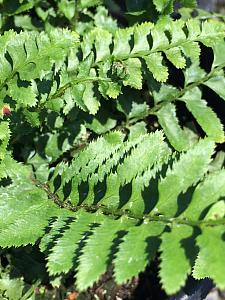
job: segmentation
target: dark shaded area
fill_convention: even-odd
[[[140,274],[139,279],[139,283],[134,293],[133,298],[130,299],[133,300],[137,300],[141,299],[146,300],[160,300],[167,299],[165,292],[161,289],[161,285],[158,278],[154,275],[157,273],[158,269],[158,262],[156,261],[146,268],[146,271]]]

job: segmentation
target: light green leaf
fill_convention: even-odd
[[[153,29],[151,31],[152,41],[153,39],[152,49],[150,50],[154,51],[166,48],[169,44],[169,41],[165,33],[164,32],[165,28],[165,24],[163,22],[162,24],[158,23],[157,23]]]
[[[0,284],[0,290],[3,295],[4,293],[4,298],[1,299],[16,300],[22,299],[22,297],[24,286],[24,282],[22,278],[10,278],[12,277],[8,274],[1,273]],[[8,298],[5,298],[6,297]]]
[[[84,290],[89,287],[93,285],[107,269],[111,259],[111,250],[112,242],[117,236],[117,231],[124,230],[129,223],[125,221],[120,220],[114,221],[107,218],[100,226],[94,229],[92,234],[87,241],[83,249],[79,259],[79,265],[77,269],[76,282],[77,288],[80,290]],[[99,241],[101,241],[101,251],[99,251]]]
[[[126,87],[128,85],[132,87],[137,89],[141,89],[142,87],[142,76],[141,61],[137,58],[128,58],[125,62],[126,68],[126,72],[128,76],[128,78],[124,80],[123,79],[123,83]]]
[[[179,160],[173,163],[172,169],[168,169],[165,177],[160,182],[158,187],[159,191],[159,200],[156,206],[157,211],[168,216],[172,216],[176,214],[177,208],[177,199],[180,194],[186,192],[188,188],[197,184],[199,180],[201,180],[208,169],[208,166],[211,161],[211,157],[214,151],[215,144],[207,139],[204,139],[187,152],[182,154]]]
[[[213,227],[206,227],[202,228],[202,233],[197,239],[197,244],[200,249],[199,254],[197,259],[192,273],[194,278],[199,279],[205,278],[210,276],[214,281],[218,288],[223,289],[225,288],[225,274],[224,272],[225,258],[224,254],[225,250],[225,242],[222,237],[224,234],[224,225]]]
[[[18,107],[29,107],[34,106],[37,102],[35,87],[33,84],[32,86],[32,84],[26,87],[20,87],[18,86],[19,84],[18,80],[15,76],[9,83],[9,94],[13,99],[14,100],[18,102]]]
[[[193,248],[193,241],[189,240],[189,245],[184,243],[192,234],[193,229],[189,226],[185,225],[179,225],[172,227],[171,232],[166,232],[161,236],[162,242],[160,248],[161,253],[160,258],[161,258],[160,269],[160,276],[162,285],[165,290],[168,294],[173,294],[180,290],[181,287],[184,286],[186,280],[191,271],[190,257],[187,257],[186,253],[190,253]]]
[[[221,41],[219,41],[219,42],[212,46],[214,54],[213,68],[214,68],[221,65],[225,64],[225,55],[224,57],[225,49],[225,42]]]
[[[187,150],[192,145],[193,141],[191,140],[190,139],[190,134],[188,137],[188,132],[184,131],[180,126],[176,115],[176,109],[174,104],[170,103],[167,104],[162,106],[162,107],[156,114],[158,118],[159,123],[162,127],[169,141],[174,148],[179,151]]]
[[[107,31],[102,29],[98,29],[95,34],[95,39],[96,57],[96,62],[102,61],[107,57],[108,57],[110,53],[110,49],[109,47],[112,41],[112,35],[111,33]]]
[[[118,181],[122,183],[127,183],[129,182],[138,175],[140,175],[147,169],[152,167],[156,163],[160,161],[169,153],[169,149],[166,143],[163,142],[164,137],[161,131],[158,131],[153,134],[146,135],[141,143],[139,144],[140,146],[132,150],[129,156],[125,158],[123,164],[118,166],[117,173]],[[127,170],[131,170],[128,173]]]
[[[202,24],[201,33],[199,37],[199,41],[202,42],[205,46],[210,47],[214,46],[219,41],[223,43],[224,35],[224,31],[225,27],[223,23],[216,20],[211,19],[211,20],[203,22]]]
[[[65,17],[69,19],[70,20],[74,17],[76,9],[76,3],[72,1],[64,0],[60,0],[58,4],[59,11],[65,15]]]
[[[175,21],[171,21],[171,18],[170,21],[168,25],[169,27],[170,32],[172,39],[171,38],[171,43],[176,45],[178,43],[184,43],[182,42],[186,41],[186,37],[185,33],[183,29],[185,22],[181,19]]]
[[[94,93],[94,84],[90,82],[85,84],[85,90],[83,95],[84,103],[88,110],[89,110],[90,114],[95,115],[97,112],[100,106],[100,104],[97,98]]]
[[[215,220],[224,218],[225,214],[225,204],[224,200],[221,200],[217,202],[210,208],[205,217],[204,220]]]
[[[168,4],[169,1],[167,0],[153,0],[153,2],[158,12],[162,13],[166,8],[167,8]]]
[[[199,219],[200,217],[204,217],[200,214],[211,205],[217,201],[220,199],[218,198],[225,196],[225,171],[223,170],[219,170],[221,171],[214,172],[208,175],[203,182],[199,184],[196,188],[192,197],[192,201],[191,202],[187,208],[183,213],[182,215],[187,218],[193,220]]]
[[[207,86],[217,93],[224,101],[225,99],[225,88],[224,90],[225,83],[225,79],[224,74],[222,75],[217,74],[219,75],[211,78],[207,81],[203,83],[203,84]]]
[[[164,229],[164,224],[157,222],[153,222],[149,223],[144,223],[139,226],[132,227],[124,237],[122,242],[119,247],[119,249],[114,260],[114,275],[117,283],[120,284],[124,283],[129,280],[137,274],[144,270],[146,266],[154,257],[156,253],[157,249],[159,245],[159,241],[158,237]]]
[[[65,273],[71,270],[73,266],[74,257],[76,256],[76,251],[78,251],[80,247],[81,242],[87,234],[89,230],[91,223],[95,220],[95,215],[84,213],[79,215],[76,220],[69,218],[64,222],[68,227],[66,231],[60,235],[59,239],[55,242],[53,247],[51,248],[51,252],[48,258],[47,268],[51,275],[59,274],[63,272]]]
[[[189,110],[193,115],[202,128],[210,138],[217,142],[223,143],[225,139],[224,133],[223,126],[217,116],[211,108],[207,106],[207,102],[202,99],[201,91],[197,86],[189,91],[186,92],[180,99],[184,101],[186,105]]]
[[[134,27],[134,46],[131,53],[134,53],[143,54],[147,52],[148,54],[149,50],[149,44],[147,38],[150,33],[151,29],[154,27],[153,23],[149,23],[145,22],[147,23],[143,23]]]
[[[165,66],[164,65],[162,54],[160,52],[154,53],[144,57],[148,68],[150,72],[152,72],[154,78],[158,81],[163,82],[167,81],[168,77],[168,68]]]
[[[156,91],[157,90],[153,90],[154,101],[155,103],[156,104],[162,101],[166,101],[175,99],[179,97],[179,90],[175,87],[171,85],[167,84],[161,84],[160,87],[160,89]]]
[[[129,54],[131,49],[130,48],[129,42],[131,38],[131,36],[133,32],[133,28],[129,27],[125,29],[118,29],[115,34],[114,41],[113,39],[114,44],[113,51],[113,55],[117,57],[127,57]]]
[[[186,61],[184,56],[183,56],[181,51],[179,47],[176,47],[169,49],[165,51],[165,53],[168,59],[175,67],[179,69],[183,69],[186,65]]]

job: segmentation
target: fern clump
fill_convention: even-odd
[[[19,1],[16,5],[3,0],[0,4],[2,9],[0,20],[0,110],[0,245],[3,255],[8,255],[10,267],[18,274],[14,260],[15,251],[24,251],[28,257],[33,250],[44,260],[45,279],[57,286],[65,275],[73,273],[76,289],[83,292],[98,282],[107,271],[112,270],[113,277],[118,285],[128,282],[145,270],[152,261],[159,257],[158,275],[162,287],[168,295],[178,292],[185,284],[189,275],[198,280],[209,276],[220,289],[225,289],[224,261],[225,187],[224,154],[223,149],[224,137],[223,110],[224,106],[225,61],[223,53],[225,49],[223,19],[210,14],[203,18],[197,9],[193,18],[191,12],[196,6],[196,1],[178,1],[181,7],[179,16],[173,14],[174,1],[150,1],[148,5],[136,4],[127,1],[125,14],[118,13],[122,7],[99,1]],[[33,293],[36,286],[41,283],[31,276],[29,284],[35,282],[29,293]],[[21,277],[11,282],[21,286]],[[210,52],[207,63],[202,59]],[[31,23],[30,10],[35,19]],[[119,14],[117,20],[110,15]]]

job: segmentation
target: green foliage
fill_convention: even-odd
[[[174,12],[174,6],[175,2],[183,7],[190,8],[194,8],[198,5],[196,0],[182,0],[176,1],[172,0],[166,1],[168,0],[157,0],[147,1],[143,0],[139,1],[126,0],[126,5],[128,17],[128,21],[130,21],[130,23],[139,22],[147,19],[148,20],[156,20],[161,17],[160,16],[164,15],[168,15]]]
[[[28,264],[29,283],[38,283],[45,277],[44,262],[53,285],[58,284],[65,274],[75,273],[75,285],[81,292],[99,281],[104,273],[110,270],[117,284],[122,284],[137,276],[158,256],[160,281],[167,294],[174,294],[185,285],[187,277],[191,275],[196,279],[210,277],[220,289],[225,289],[224,266],[225,181],[224,154],[216,144],[224,144],[223,112],[225,96],[224,22],[222,18],[196,10],[196,18],[192,17],[191,11],[196,5],[196,1],[179,1],[182,8],[180,18],[174,19],[173,10],[174,1],[127,1],[125,14],[121,13],[120,6],[112,1],[67,0],[55,1],[4,1],[0,2],[0,60],[0,233],[0,246],[12,259],[9,264],[15,264],[16,251],[24,253],[22,264],[33,259],[31,254],[38,246],[44,263],[35,262],[38,272],[31,272]],[[17,289],[18,297],[31,297],[34,287],[25,294],[20,272],[17,278],[11,278],[7,275],[0,275],[0,288],[10,300],[11,295],[9,289]]]
[[[223,187],[224,170],[209,172],[215,145],[210,139],[201,140],[191,149],[176,158],[164,141],[162,132],[158,131],[154,133],[136,136],[124,142],[124,136],[119,132],[113,132],[93,142],[85,149],[75,156],[70,166],[64,164],[58,165],[50,181],[46,184],[32,178],[30,171],[24,166],[18,165],[16,174],[11,175],[13,184],[1,188],[1,210],[5,218],[2,222],[0,243],[1,247],[21,246],[33,244],[41,238],[40,249],[48,255],[48,271],[53,275],[76,269],[76,285],[79,290],[84,290],[98,280],[112,263],[116,281],[122,283],[139,274],[154,257],[159,247],[161,253],[160,276],[164,289],[170,294],[178,291],[193,268],[193,276],[197,278],[211,277],[219,287],[224,288],[225,282],[220,270],[220,259],[215,261],[214,255],[223,251],[225,246],[222,237],[224,230],[224,209],[222,215],[216,212],[221,209],[220,200],[225,194],[224,188],[220,188],[218,193],[213,193],[213,188],[218,189],[218,183]],[[210,186],[214,198],[206,194],[202,186]],[[198,208],[197,197],[204,200]],[[219,206],[211,213],[205,213],[215,206]],[[132,187],[131,192],[126,192],[127,186]],[[61,182],[58,188],[56,182],[59,177]],[[158,196],[153,188],[158,185]],[[206,253],[216,253],[210,258]],[[199,249],[194,247],[196,238]],[[196,228],[201,229],[194,234]],[[205,267],[206,263],[212,267]],[[212,234],[212,240],[208,239]]]
[[[28,33],[28,32],[17,34],[11,31],[4,34],[1,38],[1,45],[2,71],[0,76],[1,82],[1,98],[5,102],[10,97],[15,103],[15,110],[22,108],[29,108],[23,111],[26,119],[33,126],[40,126],[39,116],[30,107],[34,107],[39,112],[50,110],[67,115],[75,106],[84,111],[95,116],[99,110],[103,99],[116,98],[123,93],[125,86],[140,90],[147,78],[155,105],[152,110],[146,112],[146,114],[155,114],[173,147],[180,151],[188,149],[195,141],[194,134],[190,135],[188,131],[181,128],[177,119],[174,101],[184,101],[186,105],[206,134],[215,141],[223,143],[224,139],[223,126],[214,112],[203,100],[199,87],[202,83],[215,91],[221,98],[225,97],[223,92],[224,74],[223,70],[224,60],[220,55],[221,46],[224,35],[224,27],[222,23],[215,21],[206,21],[201,24],[199,20],[189,20],[185,23],[181,20],[173,21],[169,18],[165,17],[156,24],[150,23],[145,23],[124,29],[119,29],[113,34],[104,29],[95,28],[82,37],[83,41],[79,43],[77,34],[66,30],[52,30],[48,34]],[[164,55],[177,69],[184,69],[185,83],[184,87],[181,91],[167,83],[156,83],[168,81],[169,70]],[[214,61],[211,71],[207,73],[201,69],[199,56],[200,52],[199,42],[214,50]],[[47,85],[48,93],[41,88],[44,81]],[[134,43],[132,48],[129,43],[132,39]],[[212,121],[210,125],[207,121],[210,117]],[[82,60],[78,59],[82,52]],[[200,113],[204,110],[204,116]]]

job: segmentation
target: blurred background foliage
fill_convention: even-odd
[[[151,1],[141,0],[137,1],[129,0],[124,1],[112,0],[77,0],[79,1],[70,0],[0,0],[0,30],[3,32],[12,28],[30,30],[48,30],[55,26],[64,27],[68,27],[76,31],[80,34],[91,28],[93,24],[97,26],[102,26],[106,27],[112,32],[115,28],[115,20],[109,19],[105,7],[109,10],[110,14],[119,21],[121,25],[126,25],[137,21],[150,20],[154,21],[157,17],[157,13]],[[224,11],[225,7],[225,0],[198,0],[199,8],[215,12]],[[188,2],[192,3],[195,1],[190,1]],[[174,5],[178,8],[179,6]]]

